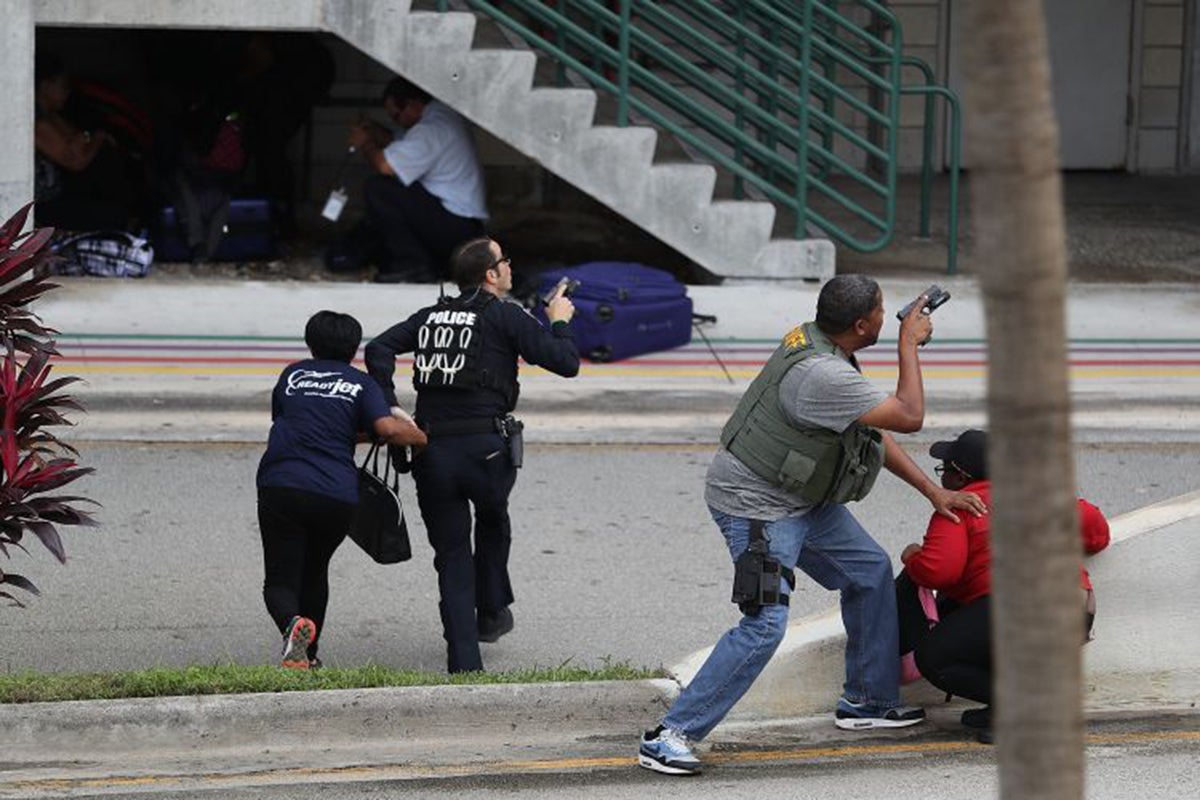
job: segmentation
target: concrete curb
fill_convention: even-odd
[[[5,760],[10,766],[79,759],[90,761],[127,757],[144,758],[160,752],[200,754],[204,751],[249,749],[378,747],[421,740],[451,738],[491,727],[515,738],[582,731],[618,722],[630,730],[659,718],[678,691],[674,681],[658,680],[388,688],[0,705],[0,730],[6,731]]]

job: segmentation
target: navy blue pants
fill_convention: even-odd
[[[449,211],[417,181],[407,187],[395,176],[373,175],[368,178],[364,186],[367,212],[376,229],[382,233],[388,256],[387,262],[379,265],[381,273],[402,274],[410,283],[449,277],[449,259],[453,250],[463,241],[483,235],[484,225],[481,220],[457,216]]]
[[[498,433],[430,437],[429,445],[413,460],[413,471],[420,509],[435,556],[434,563],[438,576],[443,634],[448,644],[448,668],[451,673],[483,669],[478,641],[477,612],[494,613],[514,602],[507,566],[512,539],[507,500],[517,478],[506,443]],[[472,522],[474,522],[474,545],[472,549]]]

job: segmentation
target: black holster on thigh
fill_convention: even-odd
[[[764,605],[789,605],[789,596],[781,591],[781,578],[794,588],[794,572],[769,555],[768,540],[764,532],[765,522],[752,519],[750,527],[750,541],[746,550],[735,560],[733,589],[731,601],[738,605],[743,614],[755,617]]]

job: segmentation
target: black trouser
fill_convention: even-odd
[[[941,618],[937,625],[928,631],[915,648],[915,658],[918,669],[927,680],[942,691],[987,704],[992,701],[992,651],[990,635],[990,596],[984,596],[957,608]]]
[[[477,612],[494,613],[514,602],[507,566],[511,540],[508,499],[516,478],[505,440],[497,433],[431,436],[428,446],[413,460],[413,471],[420,509],[435,556],[434,565],[438,575],[441,617],[448,648],[448,669],[453,672],[483,669],[477,633]],[[474,553],[472,549],[472,504],[474,508]]]
[[[906,571],[902,570],[895,578],[896,602],[898,618],[898,628],[899,654],[902,656],[915,650],[917,644],[923,640],[929,629],[928,620],[918,596],[918,588]]]
[[[992,698],[992,646],[990,628],[990,594],[964,605],[947,600],[938,600],[939,621],[933,628],[928,628],[917,597],[917,588],[905,570],[896,577],[897,604],[900,634],[900,654],[913,651],[918,670],[930,683],[948,693],[991,705]],[[1083,642],[1088,641],[1094,614],[1085,610]]]
[[[307,617],[316,623],[318,634],[322,633],[329,593],[328,567],[333,554],[346,536],[355,512],[355,506],[315,493],[291,488],[259,487],[258,492],[258,517],[263,546],[265,573],[263,595],[269,613],[283,635],[295,616]],[[307,649],[310,659],[317,655],[316,641]]]
[[[415,280],[449,277],[449,258],[455,248],[464,241],[483,234],[484,226],[481,220],[457,216],[449,211],[417,181],[407,187],[395,176],[373,175],[366,180],[364,191],[368,216],[383,236],[389,261],[380,265],[380,272],[405,274]]]

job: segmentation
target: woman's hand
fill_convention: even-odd
[[[428,442],[426,435],[411,418],[403,419],[396,416],[388,416],[375,420],[374,429],[377,435],[391,445],[402,446],[425,447]]]

